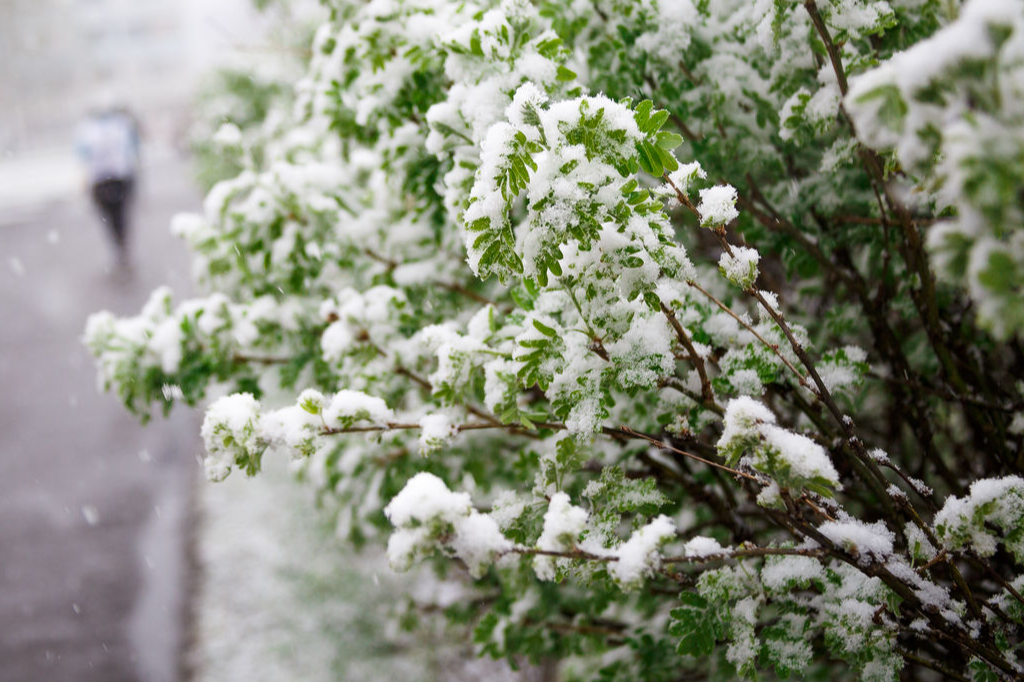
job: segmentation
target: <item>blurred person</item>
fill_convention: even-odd
[[[76,150],[85,166],[92,199],[109,233],[115,249],[118,264],[123,270],[131,267],[128,249],[129,209],[138,169],[140,145],[138,125],[127,109],[108,100],[92,110],[80,125],[76,135]]]

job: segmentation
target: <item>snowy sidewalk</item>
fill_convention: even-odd
[[[187,260],[183,246],[166,231],[171,214],[200,206],[182,161],[153,162],[137,199],[133,235],[134,279],[116,279],[107,271],[111,256],[103,226],[71,180],[74,162],[58,154],[42,154],[2,164],[4,199],[21,208],[13,218],[7,204],[0,207],[6,222],[0,226],[0,307],[6,318],[0,329],[0,382],[9,389],[0,400],[0,624],[0,682],[140,682],[177,682],[183,626],[185,536],[199,445],[195,417],[181,410],[144,428],[110,395],[97,395],[94,365],[80,340],[87,314],[105,308],[121,314],[138,311],[153,286],[166,282],[187,293]]]

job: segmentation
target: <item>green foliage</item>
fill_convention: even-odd
[[[676,653],[697,657],[710,655],[714,649],[716,642],[721,639],[725,631],[720,614],[705,598],[694,592],[685,592],[680,595],[680,601],[682,605],[672,610],[671,615],[673,622],[669,629],[670,634],[680,638]]]

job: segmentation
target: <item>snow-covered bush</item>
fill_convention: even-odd
[[[202,215],[178,217],[174,226],[195,252],[195,276],[209,296],[175,303],[169,290],[158,290],[139,317],[92,316],[84,337],[99,363],[100,381],[145,419],[152,408],[229,392],[209,406],[203,428],[210,478],[259,471],[262,456],[287,454],[337,513],[339,533],[360,543],[376,536],[399,571],[423,560],[475,584],[475,593],[447,613],[473,629],[481,654],[557,661],[562,680],[731,679],[759,674],[844,679],[1006,679],[1020,677],[1024,621],[1024,346],[1024,230],[1024,4],[1014,0],[562,0],[330,0],[304,75],[270,104],[265,120],[236,120],[213,135],[241,170],[210,189]]]

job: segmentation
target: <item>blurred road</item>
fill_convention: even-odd
[[[168,231],[170,217],[180,210],[196,210],[200,198],[189,182],[187,164],[165,152],[161,160],[150,154],[139,186],[132,227],[135,276],[128,282],[108,272],[113,259],[102,227],[79,189],[57,184],[73,194],[55,202],[51,191],[44,204],[8,211],[0,204],[0,515],[0,682],[120,682],[124,681],[169,682],[179,680],[187,581],[187,535],[199,443],[197,417],[180,410],[168,420],[158,417],[145,429],[122,409],[114,396],[98,393],[92,362],[79,340],[88,313],[105,308],[120,314],[136,314],[154,286],[169,283],[179,295],[189,291],[187,251]],[[18,168],[9,166],[0,173],[9,182],[18,178]],[[58,176],[68,169],[57,164],[41,175]]]

